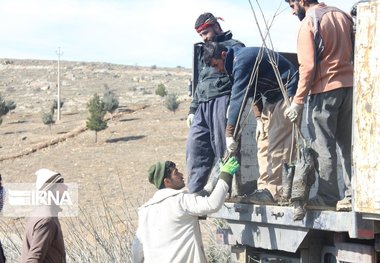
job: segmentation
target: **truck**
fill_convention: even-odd
[[[293,206],[262,205],[237,202],[232,199],[227,199],[221,209],[208,217],[226,220],[229,227],[218,231],[218,240],[231,246],[231,262],[285,262],[289,263],[304,262],[314,263],[325,262],[367,262],[372,263],[380,261],[380,106],[380,0],[361,1],[357,4],[356,31],[354,54],[354,79],[352,161],[352,184],[353,190],[352,211],[318,210],[307,210],[305,217],[301,220],[293,221]],[[253,187],[254,183],[258,176],[254,139],[254,117],[245,128],[241,140],[241,161],[240,176],[237,182],[239,195],[243,194]]]

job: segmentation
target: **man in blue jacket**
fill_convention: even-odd
[[[226,47],[219,43],[211,42],[205,44],[204,51],[205,63],[213,67],[219,72],[226,72],[233,81],[229,110],[227,118],[226,135],[226,146],[229,151],[233,153],[237,150],[237,143],[233,137],[234,132],[238,125],[237,121],[240,109],[242,106],[243,99],[256,63],[258,63],[257,73],[257,77],[250,88],[250,96],[254,98],[254,113],[257,121],[256,136],[257,141],[259,169],[258,190],[251,194],[249,198],[250,202],[266,204],[280,201],[282,186],[282,167],[283,163],[289,163],[292,159],[291,153],[295,151],[294,144],[292,138],[292,124],[285,118],[284,113],[286,108],[286,104],[274,71],[273,66],[270,62],[268,52],[273,57],[281,79],[288,97],[293,97],[296,91],[298,79],[297,69],[292,63],[282,56],[274,51],[256,47]]]
[[[228,76],[223,72],[217,72],[211,67],[206,66],[203,59],[203,49],[204,43],[197,43],[198,51],[194,58],[196,67],[194,73],[197,77],[198,81],[194,83],[196,87],[187,120],[187,124],[190,129],[189,132],[186,147],[186,159],[188,175],[188,186],[189,192],[193,193],[201,191],[206,184],[210,173],[216,162],[223,157],[226,149],[225,136],[226,114],[232,85]],[[212,41],[222,43],[226,46],[245,46],[240,42],[233,39],[231,31],[223,32],[218,20],[222,18],[219,18],[210,13],[204,13],[197,18],[195,25],[195,29],[205,43]]]

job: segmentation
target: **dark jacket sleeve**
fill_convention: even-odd
[[[234,82],[232,86],[231,96],[230,101],[230,106],[228,114],[228,118],[227,125],[236,126],[237,120],[246,89],[250,79],[251,71],[247,63],[237,63],[234,66],[232,75],[233,75]]]
[[[0,243],[0,263],[5,263],[6,261],[5,255],[3,249],[1,242]]]
[[[190,105],[189,112],[188,114],[195,114],[195,113],[197,109],[199,104],[198,99],[198,93],[196,89],[193,96],[193,98]]]

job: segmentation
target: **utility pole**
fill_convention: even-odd
[[[57,51],[56,49],[56,53],[58,56],[57,67],[58,65],[57,76],[57,85],[58,89],[57,100],[57,119],[58,121],[61,120],[61,107],[60,90],[60,58],[63,54],[62,50],[61,52],[61,47],[58,47]]]

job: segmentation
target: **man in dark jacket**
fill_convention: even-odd
[[[235,152],[237,148],[237,143],[232,136],[233,136],[235,129],[238,125],[237,121],[240,110],[246,90],[250,82],[252,72],[257,70],[257,75],[250,90],[250,96],[254,98],[254,112],[258,124],[256,137],[257,141],[259,170],[260,174],[258,181],[258,190],[251,195],[249,201],[256,203],[272,203],[280,200],[282,188],[282,166],[284,162],[289,163],[292,157],[291,150],[294,145],[292,138],[292,126],[284,115],[286,104],[272,65],[270,61],[269,56],[273,57],[283,85],[288,97],[292,97],[296,91],[298,76],[296,68],[291,62],[276,52],[256,47],[226,47],[219,43],[213,42],[205,44],[204,53],[205,63],[213,67],[220,72],[226,72],[233,81],[230,103],[227,119],[226,133],[227,149],[231,152]],[[257,62],[258,68],[254,69]]]
[[[196,74],[198,81],[194,83],[196,87],[190,107],[187,123],[190,128],[186,148],[186,154],[187,168],[189,177],[188,186],[189,192],[193,193],[202,190],[206,183],[213,166],[223,155],[226,149],[225,136],[226,114],[232,85],[228,76],[223,72],[217,72],[211,67],[206,66],[203,60],[203,49],[204,43],[198,44],[199,50],[194,58],[196,66]],[[240,42],[233,39],[230,31],[224,32],[218,22],[219,19],[210,13],[204,13],[198,17],[195,24],[195,28],[197,32],[202,38],[204,42],[214,41],[222,43],[226,46],[245,46]]]

